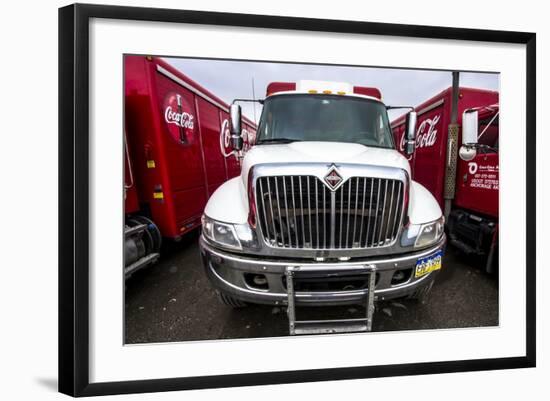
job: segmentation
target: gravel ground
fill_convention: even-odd
[[[234,338],[274,337],[288,335],[288,321],[285,310],[279,307],[252,305],[243,309],[235,310],[219,303],[215,293],[204,272],[200,259],[198,245],[198,233],[187,236],[182,242],[163,247],[161,261],[155,265],[138,272],[127,281],[125,305],[125,333],[126,343],[141,343]],[[374,316],[373,331],[383,331],[492,326],[498,325],[498,277],[486,275],[475,261],[466,259],[448,246],[443,262],[443,268],[434,285],[428,303],[422,304],[412,301],[391,301],[378,303]],[[364,317],[364,309],[358,306],[333,308],[298,308],[298,318],[310,319],[319,314],[319,309],[332,314],[337,313],[343,317]]]

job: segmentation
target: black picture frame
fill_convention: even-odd
[[[59,9],[59,391],[72,396],[86,396],[257,385],[441,373],[534,367],[536,363],[536,202],[535,198],[536,88],[536,34],[532,33],[332,20],[148,8],[76,4]],[[526,48],[526,200],[526,335],[526,355],[519,357],[340,368],[239,374],[115,382],[89,383],[89,265],[89,131],[88,100],[89,24],[91,18],[150,21],[295,30],[476,41],[524,44]]]

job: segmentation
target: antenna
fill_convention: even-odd
[[[252,75],[252,96],[254,103],[255,103],[255,91],[254,78]],[[255,125],[257,126],[256,113],[256,105],[257,104],[253,104],[253,108],[254,120]]]

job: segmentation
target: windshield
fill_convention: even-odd
[[[263,110],[257,135],[257,144],[268,143],[299,141],[320,141],[357,143],[369,146],[389,148],[394,148],[393,140],[385,106],[378,101],[360,98],[335,95],[321,95],[301,94],[299,95],[281,95],[266,99]]]

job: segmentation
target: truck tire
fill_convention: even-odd
[[[219,300],[223,305],[231,307],[237,309],[242,308],[247,306],[247,304],[246,303],[242,301],[220,292],[217,292],[218,298]]]
[[[414,293],[409,296],[409,299],[411,299],[419,303],[420,304],[426,304],[428,301],[430,293],[434,283],[433,279],[428,285],[423,286],[415,291]]]

